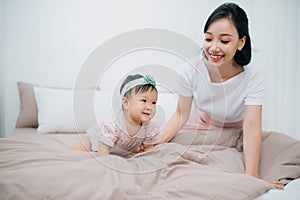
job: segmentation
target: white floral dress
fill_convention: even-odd
[[[99,143],[100,141],[109,146],[112,147],[110,153],[117,154],[129,154],[135,149],[142,144],[149,145],[157,144],[160,140],[159,135],[159,127],[155,123],[151,121],[148,123],[144,123],[138,132],[135,136],[130,136],[127,132],[123,116],[123,112],[120,112],[120,116],[115,119],[106,120],[96,126],[94,126],[87,130],[87,135],[91,143],[92,151],[98,151]]]

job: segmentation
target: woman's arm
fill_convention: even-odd
[[[243,140],[244,152],[245,162],[246,174],[259,178],[259,167],[260,153],[260,149],[262,133],[262,127],[261,123],[262,119],[262,106],[246,106],[245,109],[243,128]],[[264,180],[274,186],[275,188],[279,189],[283,189],[284,182],[280,181],[272,181]]]
[[[243,144],[244,148],[245,166],[246,174],[248,174],[258,178],[259,176],[259,167],[260,153],[260,149],[262,133],[262,106],[254,106],[246,105],[245,108],[243,127]]]
[[[160,142],[158,143],[163,143],[168,142],[177,134],[184,125],[188,119],[189,117],[191,107],[193,99],[193,97],[189,97],[179,96],[177,108],[175,112],[171,118],[162,132],[160,136]]]

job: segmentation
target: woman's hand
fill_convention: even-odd
[[[285,182],[281,181],[271,181],[263,180],[267,182],[277,189],[284,189]]]
[[[274,187],[276,188],[274,189],[284,189],[284,185],[288,182],[280,181],[270,181],[262,179],[264,181],[270,184]],[[253,174],[254,173],[245,173],[247,174],[259,179],[260,179],[260,178],[257,173]]]

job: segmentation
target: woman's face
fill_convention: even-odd
[[[228,19],[224,18],[223,19],[219,19],[210,24],[205,34],[205,39],[203,44],[203,48],[208,60],[218,67],[225,66],[231,66],[235,65],[233,58],[237,50],[241,50],[245,44],[246,36],[240,39],[236,28],[232,22]]]

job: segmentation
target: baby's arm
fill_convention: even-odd
[[[70,148],[75,150],[84,151],[91,151],[91,143],[86,135],[81,136],[81,139],[78,139]]]
[[[142,144],[141,147],[141,151],[145,152],[148,151],[156,145],[150,144],[146,144],[148,145]]]
[[[102,142],[99,142],[98,152],[98,156],[107,155],[109,155],[111,147]]]

